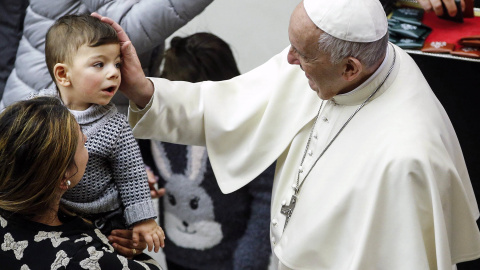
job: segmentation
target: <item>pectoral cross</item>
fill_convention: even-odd
[[[286,216],[286,219],[283,231],[286,227],[292,214],[295,207],[297,198],[296,194],[293,194],[291,198],[290,203],[289,205],[282,205],[281,210],[280,212],[284,215]]]

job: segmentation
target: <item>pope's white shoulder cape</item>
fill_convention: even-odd
[[[279,213],[283,200],[289,201],[293,184],[313,122],[321,101],[309,87],[304,74],[299,67],[289,65],[286,60],[287,49],[255,70],[228,81],[191,84],[152,78],[155,88],[154,96],[146,109],[140,111],[131,103],[130,118],[135,136],[177,143],[206,145],[219,184],[223,192],[231,192],[246,184],[277,159],[277,166],[272,199],[272,212],[271,241],[276,255],[285,267],[297,269],[451,269],[452,264],[480,257],[480,235],[475,221],[480,215],[458,140],[447,115],[413,60],[398,47],[391,45],[387,66],[394,62],[392,58],[396,54],[396,60],[390,75],[380,89],[378,95],[356,115],[324,155],[313,168],[302,189],[293,216],[284,232],[285,217]],[[317,138],[313,140],[305,165],[309,169],[326,144],[337,132],[351,113],[384,79],[383,71],[355,93],[334,97],[334,101],[328,101],[315,128]]]

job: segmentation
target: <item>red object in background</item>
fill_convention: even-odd
[[[430,34],[426,39],[425,43],[429,43],[435,41],[444,41],[448,43],[454,43],[456,47],[460,47],[459,40],[463,37],[476,35],[480,35],[480,17],[468,18],[464,18],[464,23],[458,23],[438,18],[434,12],[425,13],[423,18],[422,23],[432,28],[432,32]]]
[[[475,16],[474,13],[474,0],[465,0],[465,10],[463,14],[464,18],[473,18]]]

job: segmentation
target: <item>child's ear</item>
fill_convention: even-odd
[[[54,66],[53,70],[56,81],[59,85],[61,85],[65,87],[67,87],[71,85],[71,83],[68,77],[68,67],[66,64],[60,63],[58,63]]]

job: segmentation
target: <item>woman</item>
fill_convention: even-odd
[[[60,199],[65,192],[76,185],[82,177],[88,160],[88,153],[84,145],[86,140],[75,119],[62,104],[60,100],[50,97],[40,97],[19,102],[7,107],[0,115],[0,231],[1,238],[0,264],[3,269],[47,269],[121,269],[127,267],[131,269],[161,269],[159,265],[145,254],[140,254],[132,260],[117,254],[105,236],[78,217],[70,215],[60,206]],[[131,248],[133,255],[141,252]],[[122,248],[118,250],[127,255]]]

